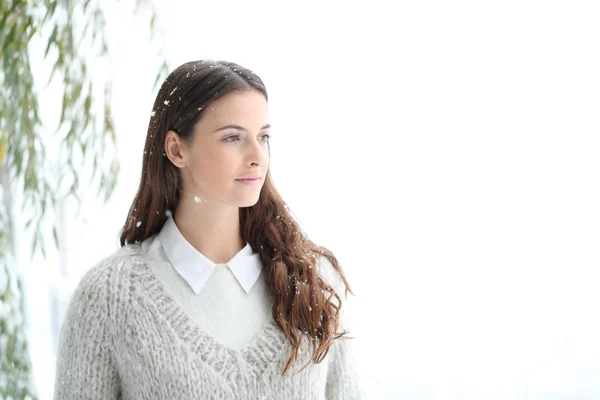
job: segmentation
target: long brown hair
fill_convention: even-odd
[[[327,354],[335,339],[347,339],[348,329],[339,334],[342,300],[333,287],[318,274],[316,264],[320,255],[326,256],[340,275],[345,286],[345,297],[349,291],[354,295],[336,258],[330,250],[311,241],[297,223],[275,187],[268,169],[258,202],[254,206],[241,208],[239,216],[242,236],[260,256],[262,263],[268,273],[267,284],[275,299],[272,308],[272,315],[293,348],[282,375],[284,375],[298,356],[299,347],[304,336],[312,343],[313,351],[309,361],[298,373],[308,366],[311,362],[320,363]],[[182,182],[178,168],[173,165],[163,151],[167,130],[173,130],[183,139],[191,141],[195,124],[200,120],[206,107],[213,101],[235,90],[258,90],[268,99],[266,89],[261,79],[251,71],[235,63],[223,61],[200,60],[185,63],[170,73],[162,85],[155,100],[148,128],[144,151],[140,185],[120,234],[120,246],[142,241],[159,232],[167,219],[167,210],[175,213],[182,188]],[[138,221],[143,221],[144,225],[138,226]]]

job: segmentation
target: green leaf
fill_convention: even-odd
[[[156,75],[155,80],[153,84],[153,86],[156,90],[157,85],[161,79],[161,74],[160,72]]]
[[[3,57],[7,57],[6,56],[10,57],[13,54],[9,53],[7,56],[7,50],[9,46],[15,43],[14,37],[15,35],[17,24],[13,25],[8,34],[4,44],[2,48],[2,53]]]
[[[37,31],[37,26],[33,25],[31,21],[27,26],[32,28],[30,29],[26,43],[27,46],[34,35]]]
[[[56,228],[56,226],[53,226],[53,236],[56,247],[59,248],[59,244],[58,235]]]
[[[17,177],[21,176],[23,156],[21,149],[17,148],[14,153],[14,160],[17,174],[16,172]]]
[[[96,154],[95,154],[93,158],[93,168],[91,177],[90,181],[94,181],[93,180],[96,174],[98,165],[98,158]]]
[[[46,13],[42,21],[42,24],[44,24],[49,17],[53,16],[57,5],[57,1],[55,0],[49,6],[46,4],[47,8],[46,9]]]
[[[52,81],[53,78],[55,73],[58,68],[58,63],[55,63],[51,72],[51,74],[46,84],[46,89]]]
[[[57,66],[62,67],[64,64],[64,52],[62,48],[62,44],[59,43],[59,53],[57,61]]]
[[[76,101],[78,100],[81,93],[83,87],[83,83],[79,80],[77,80],[74,85],[74,89],[72,94],[71,101]]]
[[[53,209],[56,210],[57,205],[55,193],[53,192],[47,183],[45,183],[45,189],[50,199]]]
[[[152,13],[150,23],[150,31],[154,31],[155,30],[156,18],[156,14],[154,13]]]
[[[57,34],[58,32],[58,27],[59,26],[55,25],[53,30],[51,34],[49,40],[48,38],[48,43],[46,48],[44,58],[46,58],[49,52],[49,50],[52,44],[55,43]]]
[[[2,17],[1,19],[0,17],[0,32],[3,32],[6,22],[7,19],[10,14],[9,12],[3,12]]]
[[[20,1],[17,0],[13,2],[12,7],[8,10],[3,12],[2,20],[0,20],[0,31],[4,31],[4,26],[8,17],[13,14],[17,6],[19,5]]]
[[[80,143],[80,147],[82,152],[82,154],[85,160],[86,150],[86,141],[84,140],[82,140],[78,143]]]
[[[39,238],[37,234],[34,234],[34,236],[31,253],[31,257],[33,260],[33,256],[34,256],[37,249],[38,245]]]
[[[61,114],[59,122],[59,127],[63,124],[65,117],[65,112],[67,108],[67,102],[68,100],[66,87],[63,93],[62,103],[62,107]]]
[[[85,130],[91,121],[92,117],[90,112],[92,100],[91,89],[90,87],[90,91],[86,97],[84,105],[84,125],[82,130]]]

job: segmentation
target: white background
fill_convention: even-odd
[[[41,398],[50,398],[53,382],[55,341],[48,331],[58,323],[50,318],[49,288],[57,286],[66,299],[79,277],[99,259],[113,252],[138,183],[146,131],[156,92],[152,89],[160,52],[172,69],[187,61],[206,58],[234,61],[257,72],[267,86],[273,137],[271,141],[271,173],[281,194],[312,239],[336,253],[356,295],[351,302],[359,370],[371,399],[587,399],[600,397],[600,336],[598,278],[600,205],[599,112],[600,103],[599,8],[596,2],[571,1],[351,2],[167,1],[158,2],[159,28],[165,36],[162,49],[149,41],[148,12],[133,13],[133,2],[106,2],[113,57],[98,74],[114,75],[113,100],[121,173],[114,197],[104,206],[90,194],[79,217],[67,208],[65,228],[69,281],[58,280],[58,255],[50,254],[48,261],[29,261],[28,234],[22,234],[20,257],[27,280],[28,318],[34,370]],[[42,98],[47,120],[57,119],[60,93],[47,90]]]

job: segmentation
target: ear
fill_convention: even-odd
[[[169,160],[177,167],[182,169],[185,165],[184,149],[183,146],[185,145],[182,140],[175,131],[169,130],[166,135],[165,142],[165,147],[164,151]]]

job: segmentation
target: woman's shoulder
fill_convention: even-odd
[[[72,289],[65,319],[68,324],[84,324],[91,319],[103,318],[108,319],[110,315],[111,320],[118,317],[120,310],[117,309],[124,292],[128,286],[127,277],[132,275],[131,271],[138,262],[136,256],[140,251],[140,244],[133,244],[121,247],[109,255],[101,259],[91,266],[79,279],[77,284]],[[111,329],[115,328],[111,324]]]
[[[102,258],[90,267],[82,276],[77,286],[76,290],[80,292],[86,292],[92,290],[96,291],[109,286],[122,282],[123,278],[128,275],[128,271],[136,265],[138,257],[141,253],[141,247],[139,243],[134,244],[129,244],[119,248],[112,253]]]

